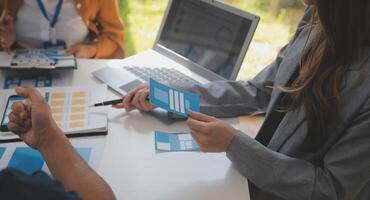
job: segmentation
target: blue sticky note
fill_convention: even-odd
[[[40,153],[37,151],[28,147],[19,147],[17,148],[16,148],[9,162],[9,163],[8,167],[17,169],[27,174],[31,174],[38,170],[41,170],[44,163],[44,161]]]
[[[168,133],[160,131],[155,131],[155,149],[161,151],[173,152],[180,151],[195,151],[199,150],[199,147],[195,140],[192,137],[190,133]]]
[[[155,79],[150,79],[150,102],[153,104],[170,112],[186,117],[188,116],[188,111],[189,109],[196,112],[200,112],[200,99],[197,94],[184,91],[169,87],[154,80]]]
[[[6,148],[4,147],[0,147],[0,160],[5,152]]]
[[[77,153],[81,156],[86,163],[89,163],[91,154],[91,148],[76,148]]]

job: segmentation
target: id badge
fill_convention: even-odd
[[[50,41],[43,44],[44,49],[53,49],[64,50],[68,47],[67,46],[65,42],[61,40],[57,40],[56,37],[56,29],[54,28],[50,28],[49,33]]]
[[[54,44],[51,42],[50,41],[48,42],[43,43],[43,48],[46,49],[52,49],[65,50],[67,47],[65,42],[61,40],[57,40],[55,44]]]

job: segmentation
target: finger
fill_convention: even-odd
[[[9,118],[9,122],[11,122],[19,125],[20,126],[24,127],[24,120],[23,120],[19,117],[14,114],[15,113],[10,113],[8,117]]]
[[[131,104],[138,108],[141,108],[142,110],[142,107],[139,102],[140,94],[141,92],[142,94],[142,90],[139,90],[139,91],[135,93],[132,99]]]
[[[133,94],[129,93],[125,96],[124,101],[125,102],[123,102],[125,110],[128,112],[132,110],[131,99],[132,99],[132,95]]]
[[[190,110],[188,110],[188,113],[190,117],[199,121],[208,122],[214,122],[218,120],[214,117],[203,114],[198,112],[194,112]]]
[[[78,50],[78,49],[77,45],[75,45],[71,46],[66,52],[65,50],[64,56],[68,56],[76,54],[76,53]]]
[[[22,118],[22,114],[23,116],[26,112],[26,109],[24,104],[19,102],[14,102],[16,103],[13,103],[11,107],[12,113],[15,113],[13,114],[17,115]]]
[[[124,108],[124,103],[120,103],[112,105],[113,108],[120,109]]]
[[[30,100],[32,104],[33,103],[37,103],[44,102],[44,98],[42,96],[36,89],[32,88],[17,87],[15,91],[16,91],[17,94]]]
[[[189,118],[186,122],[187,126],[189,127],[191,131],[201,132],[203,129],[203,128],[207,126],[207,123],[200,121],[195,120],[191,118]]]
[[[191,131],[191,134],[193,138],[194,138],[198,145],[199,146],[199,150],[202,152],[206,152],[206,147],[204,143],[205,138],[203,136],[201,133],[195,131]]]
[[[140,103],[144,109],[148,111],[152,109],[153,107],[153,106],[150,102],[149,100],[148,102],[148,97],[150,92],[149,89],[145,88],[146,89],[142,89],[145,90],[141,93],[140,100],[139,98]]]
[[[22,127],[15,123],[10,122],[9,124],[8,122],[7,128],[8,126],[8,130],[18,135],[20,135],[26,132],[26,129],[23,127]]]

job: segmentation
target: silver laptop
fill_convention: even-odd
[[[125,59],[114,67],[107,67],[94,72],[93,75],[121,94],[125,94],[140,84],[147,81],[151,78],[161,81],[176,82],[183,82],[206,83],[221,80],[235,80],[239,72],[242,63],[259,21],[259,17],[250,13],[240,10],[218,1],[212,0],[170,0],[167,8],[155,43],[153,48]]]

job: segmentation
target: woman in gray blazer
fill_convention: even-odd
[[[172,84],[178,88],[198,93],[201,97],[201,113],[190,112],[190,117],[187,122],[193,136],[204,152],[225,152],[234,165],[250,182],[252,199],[360,199],[370,199],[370,35],[370,0],[304,0],[309,5],[293,39],[280,52],[276,60],[253,79],[245,83],[230,81],[214,82],[206,85]],[[266,118],[256,138],[252,138],[214,117],[233,117],[250,114],[265,113]],[[136,108],[148,111],[154,107],[144,99],[149,95],[148,85],[142,85],[128,94],[123,103],[115,107],[124,107],[129,111]]]

